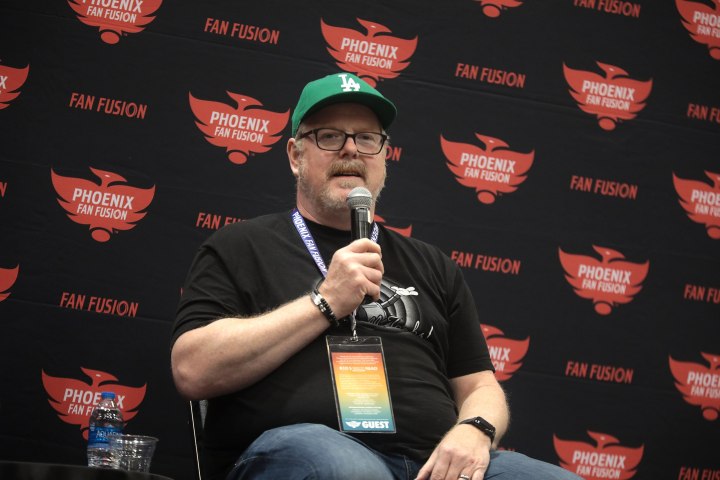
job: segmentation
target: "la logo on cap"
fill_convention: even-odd
[[[341,88],[344,92],[355,91],[360,91],[360,84],[352,78],[348,78],[347,74],[338,74],[338,77],[342,78],[342,83]]]

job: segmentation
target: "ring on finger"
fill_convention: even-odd
[[[470,480],[471,477],[465,474],[460,474],[458,478],[460,480]]]

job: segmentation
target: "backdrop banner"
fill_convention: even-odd
[[[334,72],[355,73],[397,104],[398,118],[391,128],[387,186],[377,207],[377,220],[400,233],[438,245],[459,266],[471,287],[500,382],[509,397],[513,420],[500,448],[518,451],[574,471],[586,479],[720,479],[720,0],[396,0],[389,2],[174,0],[61,0],[38,2],[0,0],[0,385],[0,459],[85,464],[88,417],[102,390],[117,391],[129,432],[159,437],[151,471],[180,480],[194,480],[187,404],[175,390],[170,373],[170,332],[186,271],[201,241],[225,225],[293,207],[295,186],[285,150],[293,107],[306,82]]]

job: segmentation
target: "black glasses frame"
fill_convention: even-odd
[[[346,143],[348,138],[352,138],[359,153],[369,155],[375,155],[381,152],[386,143],[389,138],[389,136],[385,134],[377,132],[364,132],[348,133],[338,129],[323,127],[319,128],[313,129],[296,136],[296,140],[302,139],[311,135],[314,135],[315,143],[319,149],[327,151],[339,151],[343,149]],[[341,143],[339,148],[333,149],[321,147],[318,142],[317,132],[322,130],[330,130],[336,132],[342,133],[344,136],[343,142]],[[381,135],[382,141],[377,151],[371,152],[362,151],[360,147],[359,147],[355,138],[358,135],[368,134]]]

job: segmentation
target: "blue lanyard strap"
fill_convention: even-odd
[[[325,263],[314,239],[302,216],[296,207],[291,213],[291,217],[294,225],[305,245],[308,251],[324,277],[327,275],[327,268]],[[377,223],[373,222],[373,227],[370,239],[377,243],[379,235],[379,229]]]

